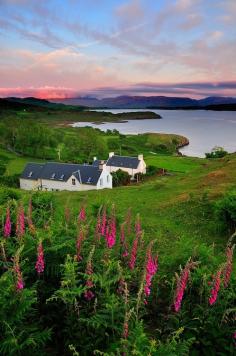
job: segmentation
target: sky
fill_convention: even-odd
[[[36,96],[42,98],[62,98],[82,96],[105,97],[124,95],[153,95],[186,96],[194,98],[200,98],[208,96],[236,96],[236,0],[0,0],[0,97],[11,96]]]

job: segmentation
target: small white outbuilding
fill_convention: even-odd
[[[134,178],[135,174],[146,174],[146,164],[144,160],[143,155],[141,154],[136,157],[124,156],[115,155],[114,152],[110,152],[108,160],[104,162],[105,165],[110,173],[115,172],[120,169],[126,172],[133,178]],[[96,159],[96,157],[95,156],[93,166],[97,166],[103,162]]]

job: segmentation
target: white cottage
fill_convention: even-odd
[[[107,188],[112,188],[112,177],[111,175],[104,165],[93,166],[91,165],[70,164],[49,162],[44,164],[34,163],[28,163],[25,168],[20,178],[20,188],[26,190],[38,190],[59,191],[63,190],[74,191],[97,190]]]
[[[145,162],[142,154],[138,155],[138,157],[120,156],[114,154],[114,152],[110,152],[108,160],[104,163],[106,166],[108,171],[110,172],[114,172],[120,169],[127,172],[132,178],[133,178],[135,174],[146,174],[146,164]],[[97,166],[102,163],[104,161],[100,161],[95,158],[94,157],[94,161],[93,166]]]

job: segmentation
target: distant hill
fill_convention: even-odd
[[[32,97],[24,98],[9,97],[9,98],[0,99],[0,108],[1,110],[5,109],[10,110],[10,109],[15,110],[21,110],[38,111],[55,110],[76,111],[80,111],[85,109],[85,107],[80,105],[67,105],[62,103],[58,103],[47,101],[49,100],[40,99]]]
[[[8,98],[0,99],[0,109],[24,110],[37,111],[53,110],[70,111],[79,111],[91,108],[112,109],[167,109],[172,110],[176,109],[195,110],[199,109],[216,110],[223,110],[232,111],[236,110],[236,98],[228,97],[209,97],[199,100],[188,98],[157,96],[121,96],[113,98],[108,98],[100,99],[88,97],[84,97],[65,99],[56,99],[48,100],[31,97],[23,98],[10,97]]]
[[[155,96],[120,96],[113,98],[108,98],[100,99],[88,97],[79,97],[77,98],[52,100],[50,101],[57,102],[72,105],[82,105],[87,106],[91,108],[99,108],[130,109],[155,109],[153,108],[160,109],[164,108],[167,109],[196,109],[203,108],[210,105],[236,104],[236,98],[228,97],[209,97],[202,99],[198,100],[185,97],[177,97]]]

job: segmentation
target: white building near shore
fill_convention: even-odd
[[[73,191],[77,191],[98,190],[107,188],[112,189],[112,176],[105,165],[97,165],[99,166],[90,165],[70,164],[49,162],[44,164],[36,163],[28,163],[25,168],[20,178],[20,188],[26,190],[63,191],[61,190]]]
[[[107,169],[110,173],[115,172],[118,170],[122,170],[126,172],[133,178],[134,178],[135,174],[146,174],[146,164],[144,160],[143,155],[141,154],[136,157],[124,156],[115,155],[114,152],[110,152],[109,157],[107,161],[99,161],[95,156],[94,159],[93,166],[97,166],[102,163],[103,164],[107,167]]]

